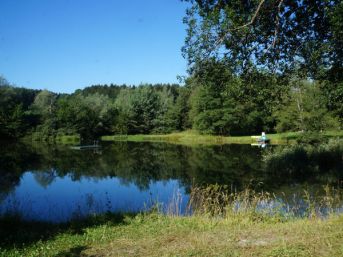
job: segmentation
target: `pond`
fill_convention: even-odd
[[[143,143],[115,142],[103,144],[100,149],[76,150],[66,146],[32,145],[3,143],[0,152],[0,214],[13,213],[19,213],[24,219],[60,222],[94,213],[110,212],[134,212],[148,210],[158,203],[161,209],[168,212],[186,213],[189,194],[194,185],[218,184],[227,185],[234,191],[238,191],[248,187],[258,190],[264,190],[290,198],[302,193],[304,189],[309,190],[317,190],[327,184],[335,184],[342,179],[342,172],[338,171],[294,173],[281,173],[269,172],[264,168],[263,155],[268,150],[248,145],[185,146],[163,143]]]

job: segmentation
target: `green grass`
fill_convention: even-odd
[[[219,144],[237,143],[244,144],[250,144],[255,141],[249,136],[233,137],[216,136],[208,135],[202,135],[194,131],[185,131],[183,132],[174,133],[163,135],[125,135],[103,136],[101,139],[104,141],[121,141],[144,142],[165,142],[181,144],[187,145],[200,144],[206,145]]]
[[[194,131],[185,131],[183,132],[174,133],[163,135],[123,135],[103,136],[101,139],[104,141],[121,141],[144,142],[165,142],[188,145],[203,145],[226,144],[249,144],[256,143],[256,139],[249,136],[221,136],[203,135],[198,133]],[[304,135],[304,133],[298,132],[286,132],[288,133],[268,134],[267,136],[271,141],[272,144],[282,144],[293,143]],[[331,137],[343,137],[343,131],[326,131],[328,132],[318,133],[318,136],[330,138]]]
[[[0,243],[0,256],[8,257],[15,256],[153,256],[331,256],[343,256],[343,216],[332,216],[327,219],[298,219],[282,222],[270,220],[260,221],[242,217],[240,219],[207,217],[203,215],[183,217],[177,216],[170,216],[154,213],[148,214],[126,215],[106,215],[90,218],[88,220],[59,225],[35,224],[21,224],[21,229],[17,232],[20,238],[27,236],[34,239],[30,241],[19,242],[17,237],[17,244],[8,242],[15,233],[15,226],[7,236],[7,240]],[[41,229],[44,225],[46,229],[42,233]]]

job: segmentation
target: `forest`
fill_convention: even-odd
[[[181,52],[188,63],[188,75],[181,78],[181,84],[145,84],[133,86],[125,85],[93,85],[70,94],[63,94],[40,90],[32,90],[11,85],[3,76],[0,80],[0,138],[16,139],[26,135],[31,135],[33,139],[48,140],[59,135],[70,135],[79,134],[81,138],[92,139],[103,135],[122,134],[161,134],[192,129],[204,134],[221,135],[250,135],[264,131],[268,133],[291,131],[311,131],[338,130],[342,128],[343,114],[343,3],[339,1],[292,1],[288,0],[268,1],[184,0],[190,4],[183,21],[187,28],[187,35]]]
[[[98,85],[79,90],[71,94],[59,94],[43,90],[33,90],[11,86],[3,79],[0,88],[0,137],[4,139],[16,139],[26,135],[31,135],[33,139],[42,140],[50,140],[57,135],[70,135],[79,134],[83,138],[92,139],[103,135],[122,134],[159,134],[194,129],[204,134],[225,135],[248,135],[262,132],[307,131],[336,130],[341,129],[343,114],[343,83],[328,80],[317,82],[282,78],[256,72],[248,80],[241,77],[234,77],[228,72],[223,64],[211,63],[206,74],[201,77],[189,77],[184,86],[173,84],[144,85],[136,86]]]

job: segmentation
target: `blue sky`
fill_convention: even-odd
[[[186,34],[185,27],[182,21],[187,5],[179,0],[133,0],[129,1],[117,0],[0,0],[0,74],[13,84],[36,89],[46,89],[56,92],[65,92],[69,93],[93,84],[113,83],[117,84],[164,83],[170,83],[177,82],[176,75],[186,75],[186,62],[181,55],[181,49]]]

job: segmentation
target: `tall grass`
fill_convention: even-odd
[[[332,214],[343,212],[343,189],[331,187],[327,185],[323,187],[324,194],[314,195],[305,189],[302,195],[292,199],[288,199],[283,195],[277,195],[267,192],[258,192],[249,188],[239,192],[232,191],[229,187],[216,184],[214,185],[200,186],[196,186],[192,188],[188,205],[191,212],[195,215],[215,216],[225,218],[244,218],[252,221],[269,220],[275,220],[279,221],[296,218],[301,218],[326,217]]]

